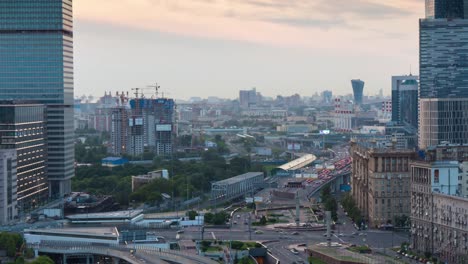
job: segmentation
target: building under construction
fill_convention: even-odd
[[[163,98],[158,98],[158,90],[159,86],[155,86],[156,90],[155,98],[145,98],[144,94],[140,92],[141,88],[133,88],[135,91],[135,98],[130,100],[127,93],[116,94],[116,105],[112,107],[110,111],[112,116],[111,131],[111,140],[109,148],[109,153],[116,155],[120,155],[127,154],[133,156],[140,156],[146,151],[155,153],[157,155],[171,155],[173,148],[173,141],[176,133],[175,118],[175,104],[173,99]]]

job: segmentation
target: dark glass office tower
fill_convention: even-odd
[[[409,125],[414,129],[418,129],[418,76],[409,75],[405,76],[392,76],[392,121],[400,125]]]
[[[450,143],[463,144],[468,143],[468,19],[420,19],[420,78],[419,101],[420,110],[419,119],[419,147],[423,149],[440,144],[445,141]]]
[[[355,104],[360,105],[362,104],[363,100],[363,93],[364,85],[365,85],[364,81],[357,79],[359,80],[351,80],[354,96]]]
[[[74,175],[74,159],[73,100],[73,41],[72,0],[0,0],[0,100],[31,100],[46,105],[48,153],[47,163],[50,195],[54,197],[71,192],[71,179]]]
[[[431,19],[443,19],[445,18],[450,19],[465,18],[465,9],[468,8],[464,6],[468,4],[468,0],[426,0],[426,18]]]

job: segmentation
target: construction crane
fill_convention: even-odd
[[[139,90],[142,88],[132,88],[130,89],[135,91],[134,95],[135,93],[135,98],[138,98],[139,92]]]
[[[156,81],[155,85],[150,85],[146,87],[155,89],[155,97],[158,98],[158,95],[160,87]]]

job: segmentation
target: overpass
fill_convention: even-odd
[[[152,247],[141,245],[132,246],[116,245],[97,245],[89,243],[74,243],[74,245],[61,243],[52,242],[52,243],[28,244],[28,246],[34,249],[36,253],[62,254],[63,258],[63,263],[66,264],[68,259],[78,256],[85,257],[86,259],[86,263],[92,263],[94,256],[107,256],[112,258],[114,264],[117,264],[121,260],[125,261],[132,264],[144,264],[148,263],[161,264],[177,263],[184,264],[214,264],[219,263],[208,258],[183,252],[183,251],[172,250],[151,248]]]

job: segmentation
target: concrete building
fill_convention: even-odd
[[[52,197],[59,197],[71,192],[71,179],[74,175],[74,145],[73,93],[74,87],[73,64],[73,21],[72,0],[45,0],[40,3],[33,1],[1,0],[0,5],[0,47],[0,77],[0,100],[30,100],[46,105],[47,123],[47,171],[49,183],[49,190]]]
[[[20,211],[30,209],[39,203],[46,200],[49,196],[49,184],[47,174],[47,161],[46,124],[45,120],[46,114],[46,105],[15,101],[2,101],[0,104],[0,149],[11,149],[16,151],[17,155],[17,183],[16,181],[18,205]]]
[[[458,168],[454,167],[455,163],[449,162],[437,161],[433,163],[423,162],[415,162],[411,164],[411,245],[412,249],[422,254],[427,252],[439,258],[446,263],[466,263],[468,259],[468,199],[459,197],[453,195],[456,186],[450,187],[452,182],[458,182],[458,173],[454,173]],[[446,183],[445,188],[441,188],[441,180]]]
[[[351,80],[353,91],[354,97],[354,101],[356,105],[362,105],[363,101],[363,91],[365,83],[365,82],[359,79],[354,79],[356,80]]]
[[[363,142],[357,142],[353,139],[350,150],[352,158],[352,175],[351,179],[352,191],[352,195],[363,217],[364,221],[367,221],[369,226],[374,227],[389,223],[394,223],[396,217],[410,216],[410,174],[409,165],[416,153],[412,150],[407,150],[392,148],[380,148],[371,143]]]
[[[334,119],[334,129],[340,131],[352,131],[353,127],[353,120],[356,116],[354,110],[354,106],[351,101],[346,100],[339,98],[335,98],[335,102]]]
[[[418,76],[408,75],[404,76],[392,76],[392,122],[399,124],[405,124],[417,128],[418,126],[418,80],[419,80]]]
[[[466,198],[468,198],[468,161],[465,161],[460,163],[460,167],[459,184],[460,196]]]
[[[257,95],[256,88],[252,88],[251,90],[240,90],[239,93],[239,101],[241,108],[249,108],[257,105],[258,101],[257,99]]]
[[[9,150],[4,149],[0,149],[0,225],[5,225],[11,222],[16,218],[18,214],[17,203],[17,168],[16,170],[17,161],[16,150],[11,149]]]
[[[139,156],[143,154],[144,152],[144,131],[143,118],[140,116],[130,116],[128,122],[129,120],[128,129],[128,147],[127,154],[128,154],[132,156]]]
[[[110,144],[109,153],[115,155],[119,155],[127,154],[128,148],[127,144],[129,140],[128,134],[129,116],[129,109],[125,106],[120,106],[112,108],[112,119],[111,136],[111,140]]]
[[[151,182],[156,179],[160,178],[169,179],[169,174],[167,170],[163,169],[164,170],[159,170],[146,173],[148,174],[142,175],[132,176],[132,192],[136,191],[137,190],[143,186]]]
[[[148,147],[148,149],[158,155],[168,155],[172,154],[174,137],[177,134],[175,108],[175,103],[173,99],[163,98],[151,99],[138,98],[130,100],[130,105],[133,115],[142,117],[143,125],[143,144]]]

